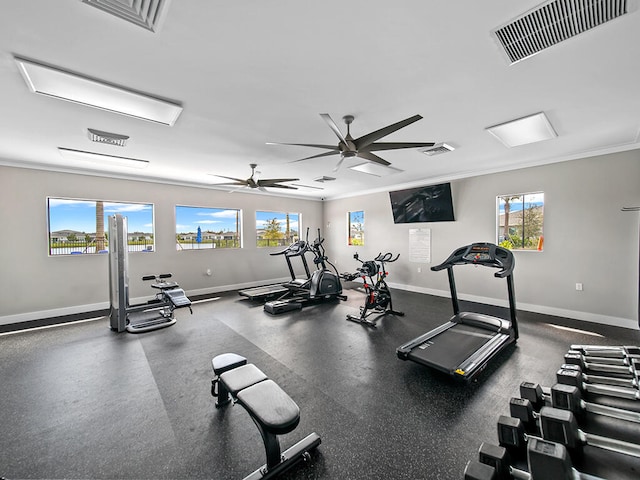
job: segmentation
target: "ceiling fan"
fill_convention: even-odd
[[[284,182],[298,181],[298,178],[263,179],[254,180],[255,169],[258,165],[253,163],[250,166],[252,171],[251,176],[247,179],[241,179],[219,175],[213,175],[215,176],[234,181],[231,183],[226,183],[214,184],[217,186],[231,186],[248,187],[252,189],[259,189],[266,192],[265,188],[271,188],[292,189],[297,190],[297,187],[281,184]]]
[[[326,149],[331,151],[295,160],[294,162],[340,154],[341,158],[334,169],[334,172],[338,170],[345,158],[358,157],[385,166],[392,164],[373,153],[373,151],[428,147],[433,146],[435,142],[375,142],[378,140],[423,118],[418,114],[355,139],[350,135],[350,126],[355,117],[351,115],[344,115],[343,120],[347,127],[347,132],[344,136],[328,113],[319,114],[340,140],[337,146],[321,144],[283,143],[267,143],[275,145],[281,145],[302,146]]]

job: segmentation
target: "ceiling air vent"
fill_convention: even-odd
[[[153,32],[157,31],[163,13],[168,7],[169,0],[136,0],[132,1],[112,0],[81,0],[85,3],[93,6],[122,19],[149,30]]]
[[[87,128],[88,134],[90,140],[95,142],[108,144],[118,146],[124,147],[129,136],[106,132],[89,128]]]
[[[454,149],[453,147],[445,143],[439,143],[429,147],[420,149],[421,152],[429,156],[432,156],[453,151]]]
[[[625,14],[629,13],[631,0],[552,0],[544,3],[492,32],[505,52],[511,64],[518,62],[554,45],[609,21]]]

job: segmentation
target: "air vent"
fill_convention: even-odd
[[[154,32],[158,30],[160,21],[162,14],[168,7],[170,0],[136,0],[132,1],[112,0],[81,0],[86,4],[91,5],[115,16]]]
[[[500,45],[504,50],[511,64],[518,62],[554,45],[609,21],[628,13],[630,0],[551,0],[522,15],[511,22],[493,31]]]
[[[441,143],[431,146],[433,147],[429,147],[419,150],[423,153],[429,156],[433,156],[436,155],[450,152],[456,149],[453,147],[445,143]]]
[[[94,142],[109,144],[111,145],[124,147],[129,136],[106,132],[89,128],[87,129],[88,133],[89,139]]]
[[[336,180],[336,177],[322,176],[321,177],[315,178],[314,181],[318,182],[323,183]]]

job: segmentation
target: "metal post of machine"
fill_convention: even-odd
[[[109,235],[108,239],[109,243],[109,274],[110,280],[109,284],[110,292],[110,328],[118,332],[125,332],[127,321],[128,293],[128,242],[127,219],[119,214],[117,214],[108,218],[109,223],[108,228]]]

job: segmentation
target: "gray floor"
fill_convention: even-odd
[[[323,439],[309,464],[302,464],[286,475],[286,479],[462,479],[466,462],[475,457],[482,441],[497,442],[496,423],[499,415],[508,413],[508,403],[524,380],[550,385],[570,343],[640,344],[640,332],[520,312],[520,339],[517,346],[488,368],[475,383],[465,386],[419,365],[397,359],[394,349],[448,319],[451,307],[448,299],[394,290],[394,306],[407,316],[381,318],[377,330],[344,320],[347,313],[356,314],[364,293],[349,289],[347,302],[320,305],[276,317],[265,314],[260,304],[250,302],[231,292],[214,301],[195,304],[193,315],[178,309],[178,323],[169,328],[139,335],[112,333],[107,319],[0,336],[0,378],[3,386],[0,401],[0,478],[242,479],[265,462],[261,437],[246,412],[238,405],[217,411],[210,393],[211,357],[230,351],[245,356],[273,379],[300,405],[302,419],[296,430],[280,439],[284,449],[315,430]],[[610,479],[639,478],[640,460],[587,447],[587,461],[579,467]],[[639,428],[613,423],[594,426],[640,443]],[[604,338],[550,327],[549,322],[577,328],[589,328]],[[627,401],[629,407],[639,411],[638,402]]]

